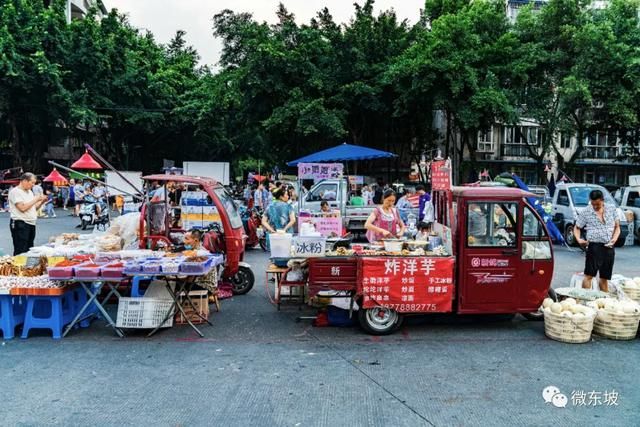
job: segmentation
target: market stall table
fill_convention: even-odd
[[[103,317],[110,327],[112,327],[118,336],[124,337],[124,333],[118,327],[106,310],[103,304],[106,304],[113,295],[121,299],[121,295],[117,289],[117,285],[123,283],[123,279],[108,278],[82,279],[78,278],[64,281],[72,284],[76,284],[81,286],[85,292],[88,298],[86,302],[72,321],[66,328],[63,334],[64,338],[72,328],[80,322],[93,316],[96,313],[87,313],[93,303]],[[101,302],[98,297],[101,293],[104,286],[108,286],[110,290],[105,298]]]
[[[191,307],[196,315],[211,326],[213,325],[209,320],[201,315],[196,308],[190,296],[190,293],[194,285],[198,285],[196,278],[210,273],[212,269],[216,268],[223,263],[224,259],[222,256],[213,256],[207,266],[203,271],[195,273],[184,272],[172,273],[154,273],[154,277],[165,281],[165,287],[173,302],[169,308],[164,318],[147,336],[151,337],[162,328],[165,323],[174,315],[176,310],[180,312],[183,317],[191,327],[201,338],[205,336],[193,323],[190,317],[183,309],[180,297],[184,296],[185,300]],[[130,277],[140,276],[149,276],[150,272],[124,272]],[[176,284],[175,289],[171,286],[172,282]]]

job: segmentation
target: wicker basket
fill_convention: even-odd
[[[640,304],[640,288],[628,288],[623,286],[622,290],[627,297]]]
[[[593,332],[606,338],[617,340],[630,340],[636,337],[640,320],[640,313],[625,314],[611,313],[603,310],[599,310],[594,323]]]
[[[546,336],[555,340],[568,343],[584,343],[590,341],[593,328],[595,315],[587,315],[576,319],[573,317],[565,317],[559,314],[551,313],[545,311],[544,316],[544,324]]]

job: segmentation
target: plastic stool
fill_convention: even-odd
[[[4,340],[6,340],[14,338],[15,331],[15,327],[23,323],[24,322],[25,304],[24,297],[20,296],[4,295],[0,295],[0,330],[2,330]]]
[[[132,280],[131,298],[132,297],[136,297],[134,298],[143,297],[145,293],[140,291],[140,282],[144,280],[145,281],[152,281],[156,278],[153,276],[134,276]]]
[[[73,305],[71,302],[73,297],[68,295],[73,291],[67,291],[64,295],[50,296],[27,296],[27,302],[24,323],[21,338],[26,340],[31,329],[47,329],[51,330],[53,339],[61,339],[63,326],[70,323],[73,317]]]

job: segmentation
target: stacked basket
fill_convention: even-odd
[[[594,332],[603,337],[616,340],[630,340],[636,337],[640,321],[640,306],[634,302],[628,301],[618,301],[610,299],[600,300],[590,303],[592,307],[597,308],[597,315],[594,324]]]

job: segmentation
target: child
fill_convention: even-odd
[[[52,191],[48,190],[46,192],[47,198],[47,202],[45,203],[44,210],[44,214],[45,212],[44,218],[55,218],[56,216],[54,209],[53,203],[54,201],[54,197]]]
[[[428,241],[430,232],[430,227],[428,223],[424,222],[420,222],[418,225],[418,230],[419,230],[415,237],[415,240],[420,241]]]

